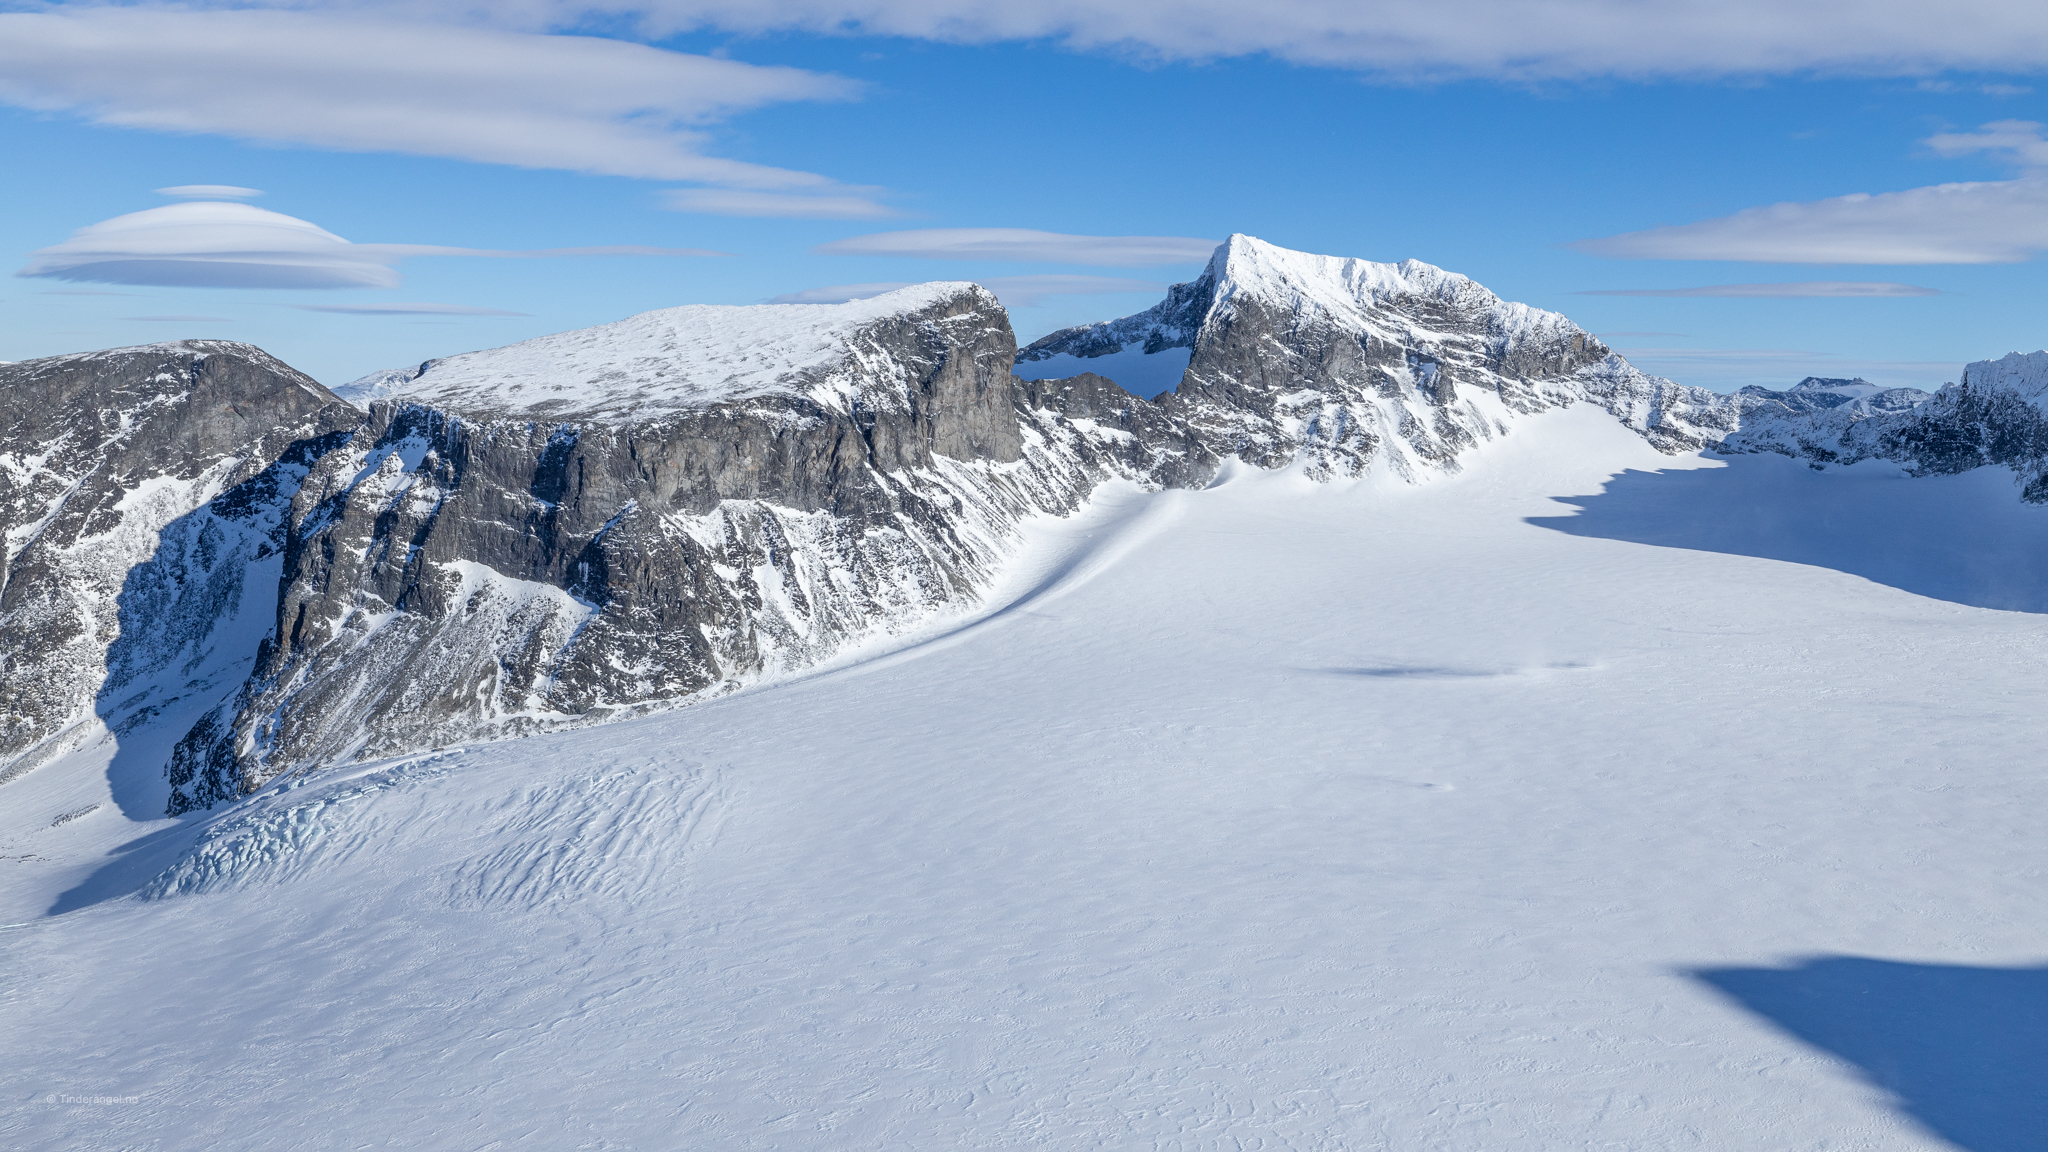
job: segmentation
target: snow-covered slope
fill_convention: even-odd
[[[1990,471],[1915,480],[1876,460],[1818,473],[1784,456],[1665,456],[1591,406],[1535,414],[1436,483],[1323,483],[1240,468],[1215,488],[1148,494],[1114,485],[1077,518],[1040,523],[987,615],[919,644],[799,681],[607,727],[309,773],[197,826],[124,824],[111,809],[50,826],[92,797],[36,792],[37,805],[0,807],[0,960],[7,974],[0,1145],[39,1148],[640,1148],[1723,1149],[2013,1152],[2048,1139],[2037,1021],[2048,996],[2038,915],[2048,781],[2034,766],[2047,684],[2047,520]]]
[[[963,294],[984,291],[967,283],[940,282],[917,285],[861,300],[829,305],[729,306],[695,305],[653,311],[609,324],[536,338],[504,347],[430,360],[415,370],[379,373],[344,387],[340,394],[358,402],[399,396],[448,411],[565,420],[613,421],[639,419],[764,396],[804,397],[821,404],[842,406],[863,388],[873,388],[873,373],[888,363],[888,353],[868,341],[871,330],[908,314],[927,312]],[[940,323],[986,323],[986,314],[956,313]]]

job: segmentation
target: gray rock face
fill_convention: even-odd
[[[1989,465],[2011,468],[2022,488],[2021,499],[2033,503],[2048,503],[2048,378],[2048,352],[2034,352],[1968,364],[1960,380],[1913,404],[1874,410],[1829,440],[1819,438],[1807,454],[1818,460],[1834,459],[1846,463],[1870,457],[1898,461],[1915,475],[1953,474]]]
[[[1185,425],[1212,453],[1269,468],[1299,462],[1312,477],[1356,476],[1378,467],[1408,478],[1457,468],[1459,454],[1506,431],[1513,418],[1585,399],[1601,404],[1666,452],[1695,450],[1735,429],[1739,415],[1727,397],[1643,375],[1566,317],[1502,300],[1469,279],[1416,261],[1384,264],[1287,251],[1246,236],[1233,236],[1219,249],[1200,279],[1173,287],[1161,305],[1121,320],[1063,330],[1035,342],[1018,355],[1024,367],[1100,365],[1106,375],[1122,369],[1148,377],[1147,359],[1178,364],[1176,350],[1186,350],[1187,362],[1176,392],[1155,398],[1159,409]]]
[[[816,663],[849,643],[972,602],[993,576],[1022,517],[1072,509],[1105,472],[1027,432],[1010,391],[1014,338],[995,298],[968,284],[870,308],[874,315],[826,341],[825,354],[763,377],[716,368],[722,393],[676,369],[667,386],[609,390],[574,379],[589,360],[562,357],[555,337],[484,366],[437,361],[375,402],[358,441],[318,462],[291,505],[275,641],[265,644],[244,694],[198,724],[171,762],[175,811],[232,797],[290,768],[458,740],[511,736],[666,706]],[[803,327],[800,312],[772,309],[681,310],[687,357],[751,356],[761,345],[728,350],[730,325],[761,319]],[[579,408],[493,387],[537,362],[586,404]],[[607,355],[659,325],[640,317],[589,344]]]
[[[7,539],[0,580],[0,781],[188,695],[229,690],[246,670],[250,647],[225,638],[239,627],[268,627],[284,502],[312,462],[345,439],[360,416],[316,383],[249,345],[188,341],[0,365],[0,526]],[[251,575],[268,562],[272,576]]]

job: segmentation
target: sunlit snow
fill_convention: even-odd
[[[2019,502],[2003,469],[1911,480],[1881,461],[1817,472],[1792,459],[1664,457],[1606,414],[1585,405],[1535,416],[1447,478],[1322,484],[1240,468],[1211,489],[1150,494],[1111,484],[1072,520],[1042,520],[988,608],[802,676],[653,719],[296,776],[204,821],[163,822],[146,803],[112,804],[102,748],[14,783],[1,827],[6,1141],[17,1147],[813,1148],[2026,1149],[2048,1137],[2040,1058],[2044,779],[2037,720],[2048,700],[2048,514]],[[164,787],[141,756],[114,767],[117,788]]]

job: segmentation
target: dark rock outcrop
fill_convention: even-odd
[[[492,386],[524,368],[437,361],[374,403],[359,441],[317,465],[292,505],[275,639],[264,646],[245,692],[194,728],[170,764],[176,807],[213,804],[293,767],[480,737],[510,736],[668,705],[814,664],[851,642],[972,602],[994,573],[1022,516],[1071,510],[1105,472],[1062,452],[1028,451],[1009,372],[1016,345],[1001,307],[986,291],[965,284],[922,293],[846,332],[820,362],[711,395],[689,382],[607,391],[601,381],[561,404]],[[628,343],[669,322],[693,327],[698,340],[677,357],[724,354],[726,310],[633,320],[609,339]],[[512,357],[573,376],[552,337]],[[801,326],[808,318],[790,309],[770,316]]]
[[[186,341],[0,365],[0,527],[7,540],[0,575],[0,781],[26,770],[116,725],[182,694],[217,690],[237,660],[245,670],[249,651],[218,652],[208,638],[248,610],[265,617],[276,584],[248,576],[281,545],[282,506],[311,462],[344,440],[361,416],[313,381],[251,346],[215,341]]]

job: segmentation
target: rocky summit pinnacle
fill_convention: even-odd
[[[214,805],[293,770],[463,741],[511,737],[674,706],[812,666],[849,646],[976,605],[1013,554],[1026,518],[1070,513],[1111,477],[1154,488],[1206,486],[1229,461],[1321,479],[1375,475],[1408,482],[1458,470],[1463,453],[1561,405],[1595,404],[1662,451],[1779,452],[1822,464],[1883,456],[1924,474],[2000,463],[2020,472],[2026,499],[2048,499],[2048,352],[1982,363],[1936,395],[1829,378],[1726,396],[1646,375],[1562,315],[1503,300],[1470,279],[1414,260],[1393,264],[1292,252],[1240,234],[1218,248],[1202,274],[1142,313],[1056,332],[1018,352],[1007,314],[988,291],[967,282],[921,285],[842,305],[688,306],[375,374],[330,392],[252,347],[194,341],[0,366],[0,516],[8,541],[0,579],[1,774],[19,773],[84,742],[159,731],[171,814]]]

